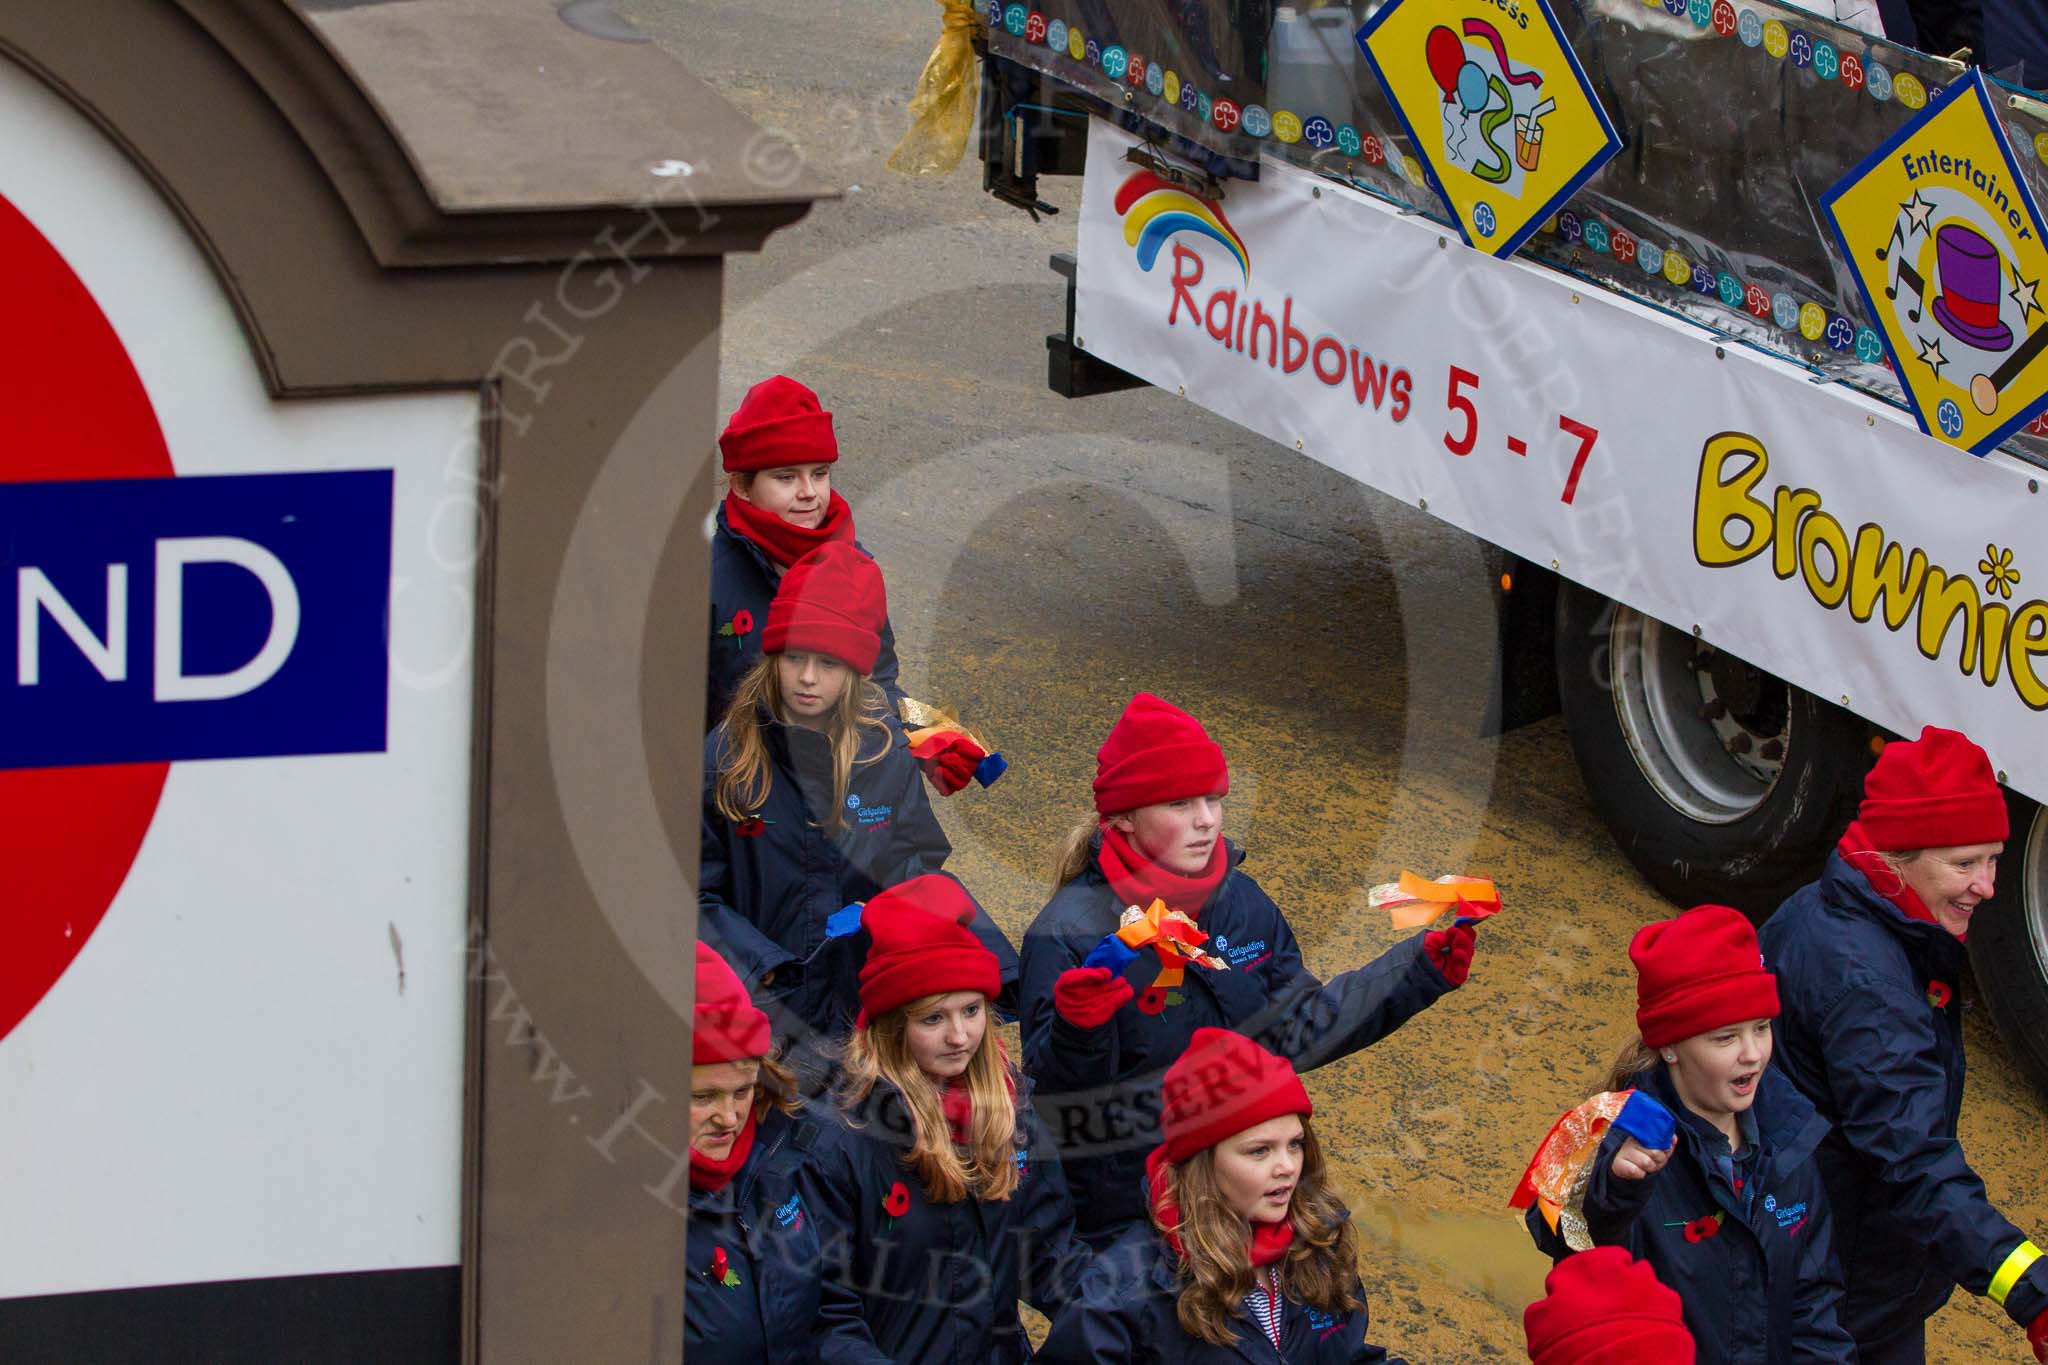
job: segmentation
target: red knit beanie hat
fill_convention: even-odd
[[[872,673],[880,650],[880,633],[887,619],[886,594],[880,569],[865,553],[844,542],[834,540],[803,556],[784,573],[770,606],[762,637],[763,653],[777,654],[793,650],[819,652],[842,661],[864,676]]]
[[[945,874],[931,873],[912,878],[867,900],[860,918],[872,941],[859,977],[860,1010],[855,1026],[862,1027],[892,1009],[927,996],[958,991],[977,991],[993,1000],[1002,993],[999,960],[969,928],[978,907],[960,882]]]
[[[1149,693],[1140,692],[1131,699],[1098,752],[1098,766],[1093,788],[1098,815],[1118,814],[1156,803],[1229,791],[1228,767],[1222,751],[1193,716]]]
[[[1238,1033],[1215,1027],[1200,1027],[1194,1033],[1186,1049],[1164,1074],[1161,1123],[1165,1160],[1177,1164],[1251,1127],[1286,1114],[1313,1115],[1310,1098],[1291,1064]]]
[[[1917,741],[1888,743],[1866,777],[1857,819],[1876,851],[1899,851],[1998,842],[2009,837],[2009,820],[2005,800],[1985,751],[1960,732],[1927,725]]]
[[[1648,1261],[1635,1261],[1625,1248],[1602,1246],[1566,1257],[1546,1276],[1546,1298],[1528,1305],[1523,1316],[1531,1365],[1694,1365],[1696,1344],[1684,1323],[1680,1296],[1659,1281]]]
[[[823,410],[815,393],[806,386],[781,374],[756,383],[747,393],[718,440],[725,471],[759,471],[796,465],[836,462],[838,454],[830,412]]]
[[[771,1029],[767,1015],[755,1007],[743,983],[719,953],[700,940],[696,944],[692,1044],[692,1062],[697,1065],[765,1057],[771,1049]]]
[[[1744,914],[1726,906],[1702,905],[1674,919],[1647,924],[1635,935],[1628,952],[1638,971],[1637,1021],[1643,1042],[1653,1049],[1741,1021],[1776,1017],[1781,1011],[1776,977],[1764,969],[1755,928]]]

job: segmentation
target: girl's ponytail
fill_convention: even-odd
[[[1639,1036],[1633,1036],[1621,1047],[1598,1093],[1620,1091],[1636,1088],[1642,1076],[1661,1061],[1658,1053],[1646,1045]]]
[[[1102,823],[1097,817],[1090,816],[1074,827],[1064,839],[1054,867],[1053,882],[1055,888],[1063,886],[1082,875],[1093,859],[1093,843]]]

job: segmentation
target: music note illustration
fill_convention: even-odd
[[[1914,305],[1908,311],[1906,315],[1909,322],[1916,323],[1920,321],[1925,302],[1925,281],[1915,268],[1902,259],[1897,265],[1895,279],[1885,287],[1885,296],[1888,301],[1897,299],[1901,283],[1909,289],[1914,299]]]
[[[1904,245],[1904,238],[1901,225],[1895,221],[1892,234],[1885,246],[1877,250],[1875,254],[1877,261],[1884,262],[1889,260],[1893,244]]]

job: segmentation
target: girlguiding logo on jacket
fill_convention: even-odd
[[[800,1196],[793,1193],[788,1201],[774,1210],[774,1216],[779,1227],[792,1233],[801,1228],[804,1214],[800,1202]]]
[[[871,828],[887,823],[892,815],[893,808],[886,805],[863,805],[859,793],[849,793],[845,800],[845,808],[853,814],[856,824],[863,828]]]
[[[1766,1211],[1773,1213],[1780,1228],[1787,1230],[1791,1234],[1795,1234],[1807,1219],[1809,1207],[1806,1202],[1780,1206],[1773,1195],[1767,1195],[1764,1204]]]
[[[1216,935],[1213,940],[1214,949],[1223,955],[1232,967],[1241,967],[1262,961],[1271,954],[1265,940],[1256,940],[1247,944],[1233,944],[1224,935]]]

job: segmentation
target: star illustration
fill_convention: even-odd
[[[2014,274],[2015,285],[2008,296],[2025,310],[2023,316],[2029,315],[2033,311],[2044,311],[2036,300],[2036,292],[2039,282],[2024,281],[2015,267]]]
[[[1937,379],[1942,368],[1949,363],[1948,358],[1942,353],[1938,337],[1931,340],[1924,338],[1915,338],[1919,348],[1918,357],[1923,363],[1928,364]]]
[[[1922,198],[1916,188],[1908,203],[1900,206],[1901,211],[1912,224],[1915,231],[1923,233],[1928,231],[1930,218],[1935,206]]]

